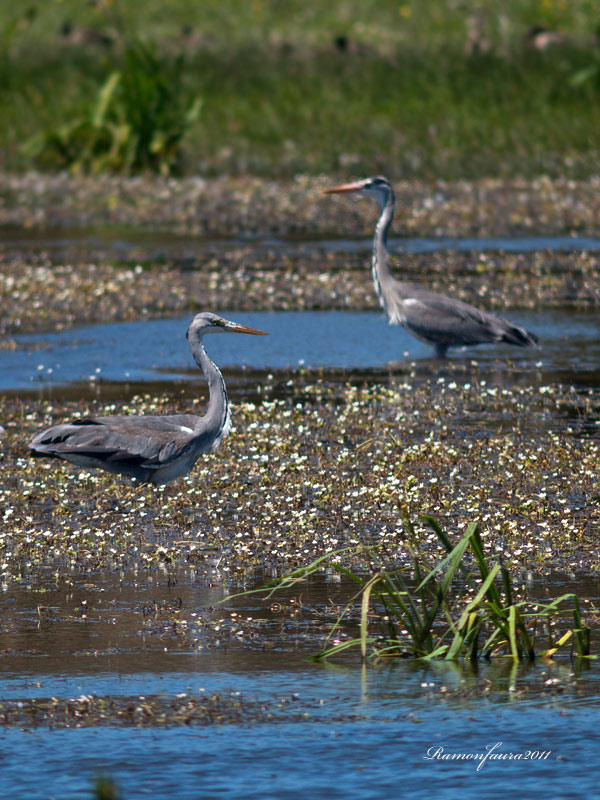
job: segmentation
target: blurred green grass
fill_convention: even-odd
[[[186,133],[178,168],[187,173],[245,173],[286,178],[298,172],[363,175],[382,172],[391,177],[458,178],[547,174],[580,178],[597,171],[600,123],[600,81],[597,76],[573,86],[572,77],[599,61],[595,30],[599,15],[597,4],[586,0],[442,1],[340,0],[310,2],[295,0],[217,0],[159,2],[52,0],[20,6],[1,0],[0,21],[4,42],[0,63],[0,112],[5,122],[0,131],[0,169],[21,171],[40,165],[21,147],[24,141],[89,112],[110,72],[122,66],[124,38],[133,35],[152,46],[166,62],[181,56],[181,75],[173,101],[185,109],[200,97],[203,111]],[[565,35],[566,40],[543,51],[526,44],[527,30],[536,25]],[[66,166],[45,158],[43,168]]]

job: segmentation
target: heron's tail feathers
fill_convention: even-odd
[[[508,325],[501,336],[500,341],[517,346],[534,346],[538,344],[538,337],[534,334],[518,326]]]

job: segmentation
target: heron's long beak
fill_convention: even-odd
[[[227,332],[242,333],[262,336],[269,335],[268,333],[261,330],[250,327],[236,323],[229,323],[227,326]]]
[[[358,182],[354,183],[346,184],[335,187],[329,188],[322,190],[322,193],[347,193],[360,191],[363,187],[363,182]]]

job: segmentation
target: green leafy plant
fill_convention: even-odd
[[[171,61],[159,58],[153,48],[133,38],[128,38],[125,45],[122,68],[111,71],[98,92],[95,102],[80,115],[57,127],[37,134],[23,145],[24,154],[47,166],[69,167],[74,172],[100,172],[104,170],[128,173],[147,170],[168,174],[176,168],[180,159],[182,139],[190,126],[198,119],[202,104],[198,97],[190,104],[185,103],[181,84],[182,66],[181,56]]]
[[[570,86],[577,88],[585,84],[590,81],[595,81],[600,88],[600,53],[596,47],[591,53],[591,58],[589,64],[575,71],[571,76],[569,82]],[[596,42],[600,41],[600,25],[597,25],[595,31]]]
[[[347,577],[359,587],[333,625],[323,649],[312,658],[325,660],[346,650],[359,648],[362,658],[414,657],[426,660],[436,659],[453,660],[463,657],[473,660],[505,655],[515,660],[533,660],[536,656],[536,640],[539,629],[548,631],[550,639],[539,655],[549,658],[568,642],[573,642],[578,657],[590,656],[590,631],[582,621],[578,598],[573,594],[565,594],[547,603],[517,600],[508,570],[499,564],[488,565],[477,523],[470,524],[461,540],[455,546],[433,517],[425,515],[421,518],[435,533],[448,554],[432,568],[426,569],[427,558],[419,551],[419,539],[410,518],[402,511],[413,566],[400,569],[387,569],[380,566],[367,578],[343,565],[344,558],[356,559],[356,548],[345,548],[324,556],[278,580],[268,591],[266,600],[281,589],[289,589],[313,574],[327,568]],[[359,635],[329,647],[329,643],[359,603]],[[562,620],[566,613],[572,616],[573,626],[557,637],[551,633],[553,623]],[[378,548],[368,547],[361,550],[372,562]]]

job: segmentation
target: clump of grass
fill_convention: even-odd
[[[547,603],[517,600],[508,570],[499,563],[488,564],[477,523],[472,523],[455,546],[433,517],[426,515],[421,518],[437,535],[448,555],[429,569],[426,557],[419,551],[419,538],[411,521],[403,509],[402,513],[412,563],[410,567],[387,569],[379,565],[370,576],[359,575],[343,564],[345,558],[356,558],[356,548],[345,548],[324,556],[278,580],[268,591],[267,600],[279,589],[288,589],[312,574],[325,568],[336,571],[357,584],[359,589],[348,602],[329,633],[325,647],[312,658],[323,661],[348,649],[360,649],[361,659],[376,658],[412,657],[426,660],[487,659],[496,656],[505,656],[516,660],[534,660],[537,654],[548,659],[570,641],[578,657],[588,657],[590,653],[590,629],[583,624],[577,595],[568,592]],[[358,636],[331,646],[327,644],[359,603],[360,632]],[[554,632],[557,623],[564,620],[565,615],[572,615],[572,626],[558,636]],[[548,641],[538,654],[536,648],[539,631]],[[363,548],[363,555],[376,556],[376,548]]]
[[[185,103],[181,85],[182,56],[169,60],[158,55],[156,49],[133,37],[126,37],[121,67],[110,71],[93,102],[85,105],[82,112],[60,125],[43,130],[26,141],[23,146],[23,154],[45,167],[60,168],[69,167],[72,171],[98,173],[106,170],[127,173],[149,170],[169,174],[179,165],[182,140],[190,125],[198,119],[202,103],[198,97],[190,104]]]

